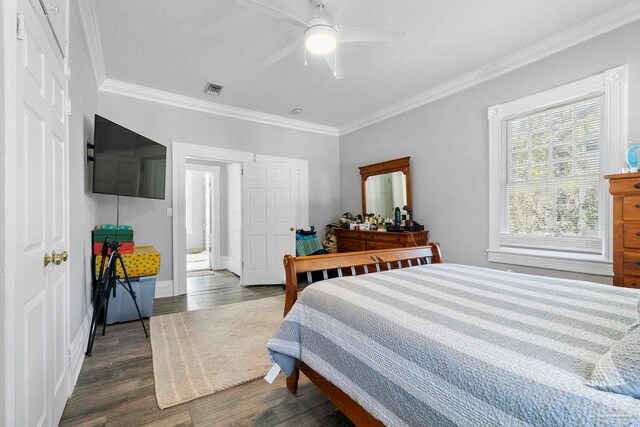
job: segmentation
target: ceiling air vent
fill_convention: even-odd
[[[206,87],[204,91],[207,94],[215,96],[219,96],[223,89],[223,86],[219,85],[209,82]]]

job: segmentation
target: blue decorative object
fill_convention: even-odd
[[[639,160],[638,156],[637,151],[640,147],[640,142],[632,141],[632,144],[628,149],[626,153],[626,160],[630,168],[637,168],[638,166]]]

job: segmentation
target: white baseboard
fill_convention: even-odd
[[[170,297],[174,295],[173,280],[165,280],[163,281],[157,281],[155,291],[155,298]]]
[[[221,256],[223,257],[215,258],[213,264],[213,269],[216,270],[222,270],[227,269],[229,258],[228,256]]]
[[[89,308],[85,314],[83,321],[81,324],[79,329],[69,347],[70,363],[70,379],[71,383],[70,389],[72,393],[78,379],[85,356],[85,347],[88,340],[90,329],[90,324],[93,308],[91,304],[89,304]]]

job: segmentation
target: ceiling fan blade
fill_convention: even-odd
[[[310,27],[304,21],[289,13],[281,10],[269,5],[260,2],[255,0],[236,0],[237,3],[246,7],[256,10],[272,17],[289,23],[295,25],[304,29],[308,29]]]
[[[382,31],[350,26],[341,26],[338,27],[341,43],[362,42],[392,42],[401,41],[404,37],[405,33],[389,31]]]
[[[344,77],[344,73],[341,61],[337,51],[333,54],[328,54],[324,56],[325,60],[330,68],[333,74],[336,79],[341,79]]]
[[[347,0],[330,0],[326,6],[323,9],[321,16],[324,19],[334,26],[337,25],[339,19],[343,13],[345,8],[347,4]]]
[[[266,67],[270,66],[276,62],[290,55],[303,46],[303,42],[297,42],[284,48],[268,58],[262,62],[262,65]]]

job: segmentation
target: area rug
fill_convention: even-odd
[[[153,365],[157,403],[160,408],[164,409],[238,385],[264,376],[270,368],[266,346],[267,342],[280,323],[283,317],[284,295],[221,306],[210,309],[191,311],[152,317],[150,323]]]

